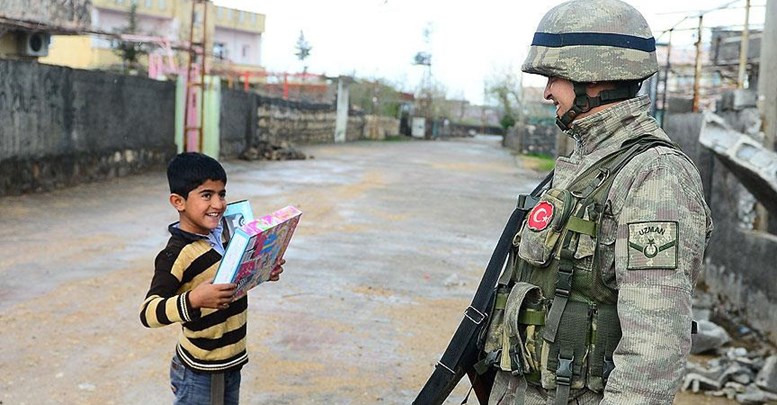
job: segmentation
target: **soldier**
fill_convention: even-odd
[[[485,365],[498,368],[488,403],[492,404],[671,404],[682,378],[692,336],[692,294],[712,227],[709,209],[705,202],[698,170],[688,157],[676,147],[648,113],[648,96],[636,96],[642,81],[656,72],[655,40],[643,16],[634,8],[618,0],[572,0],[552,8],[540,22],[522,71],[548,77],[543,97],[555,103],[558,126],[577,142],[571,156],[558,158],[551,187],[543,193],[515,236],[508,262],[502,275],[485,345]]]

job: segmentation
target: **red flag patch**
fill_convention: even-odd
[[[554,206],[546,201],[540,201],[530,212],[528,218],[527,225],[530,230],[537,231],[542,231],[549,225],[552,219],[554,211]]]

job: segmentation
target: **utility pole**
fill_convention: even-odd
[[[207,20],[208,0],[192,0],[192,4],[189,37],[189,55],[186,82],[186,102],[183,147],[184,151],[203,151],[204,103],[205,87],[207,32]],[[194,34],[196,30],[198,35]]]
[[[668,79],[671,69],[671,60],[672,40],[672,36],[674,28],[669,30],[669,37],[666,48],[667,52],[666,57],[666,64],[665,73],[663,78],[663,82],[662,107],[661,124],[662,128],[666,128],[666,122],[668,114],[667,111],[667,95],[669,90],[668,85]]]
[[[758,107],[760,112],[764,137],[763,146],[770,151],[774,150],[774,144],[777,137],[777,78],[772,70],[777,69],[777,0],[767,0],[765,14],[765,20],[760,51],[760,61],[758,81]],[[757,207],[757,217],[754,228],[763,231],[768,230],[768,213],[760,203]]]
[[[701,71],[702,65],[701,56],[702,44],[703,14],[700,14],[698,18],[699,19],[696,45],[695,66],[693,89],[693,95],[692,112],[699,112],[699,90],[701,78]]]
[[[746,0],[744,26],[741,37],[738,74],[737,88],[741,89],[744,88],[744,84],[747,74],[747,62],[749,50],[749,18],[751,2],[750,0]]]

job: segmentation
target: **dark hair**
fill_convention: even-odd
[[[172,192],[186,198],[190,192],[209,180],[227,182],[226,172],[218,161],[206,155],[195,152],[185,152],[177,155],[169,162],[167,169],[167,176],[171,194]]]

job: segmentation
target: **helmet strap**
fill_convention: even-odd
[[[556,117],[556,124],[562,131],[566,131],[570,129],[570,125],[577,116],[599,106],[634,98],[641,87],[641,82],[637,81],[633,82],[629,82],[628,85],[620,86],[613,89],[601,91],[597,96],[592,97],[587,95],[586,88],[586,84],[579,82],[573,82],[575,97],[573,105],[567,112],[560,117]]]

